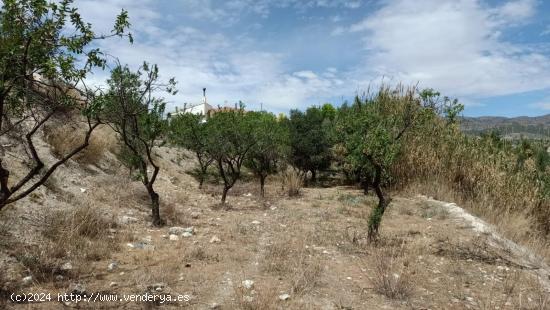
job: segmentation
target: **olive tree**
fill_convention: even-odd
[[[46,182],[56,169],[88,146],[92,132],[100,123],[96,113],[101,109],[100,101],[94,100],[96,92],[86,86],[85,80],[91,71],[105,66],[105,58],[95,42],[115,36],[127,36],[132,40],[126,29],[129,25],[127,12],[123,10],[116,19],[112,33],[108,35],[98,35],[94,33],[90,24],[83,21],[76,8],[72,7],[70,0],[53,1],[39,0],[3,0],[0,10],[0,138],[4,141],[0,145],[0,209],[27,196]],[[85,130],[81,143],[48,165],[43,160],[36,147],[34,138],[59,112],[69,110],[80,111]],[[25,171],[20,175],[12,175],[13,165],[5,153],[18,150],[26,156],[23,160]],[[79,137],[81,133],[73,132],[69,134]],[[17,143],[5,143],[9,139]],[[10,177],[18,178],[13,181]]]
[[[207,153],[208,127],[205,121],[205,116],[189,113],[184,113],[171,117],[170,122],[169,138],[171,143],[189,150],[195,154],[199,165],[198,169],[199,189],[202,188],[207,172],[208,167],[213,163],[214,159]]]
[[[252,126],[254,145],[250,150],[245,161],[245,166],[251,170],[260,182],[260,192],[262,198],[265,194],[264,186],[266,178],[271,174],[276,173],[282,160],[286,158],[288,151],[288,128],[279,122],[273,114],[265,112],[249,112],[247,116],[252,119]]]
[[[373,241],[377,239],[382,216],[391,200],[388,193],[383,189],[391,180],[391,168],[401,151],[405,135],[413,130],[418,123],[423,121],[426,117],[434,114],[430,108],[424,107],[414,88],[405,89],[401,87],[393,89],[383,85],[378,92],[372,95],[361,98],[357,97],[353,105],[339,110],[336,123],[336,134],[338,138],[338,144],[336,148],[348,169],[358,174],[359,178],[368,178],[371,182],[360,182],[367,192],[366,186],[371,185],[378,199],[378,203],[371,213],[368,224],[368,234],[369,240]]]
[[[131,162],[135,163],[139,172],[139,176],[149,195],[151,200],[152,222],[155,227],[163,225],[159,209],[160,203],[158,193],[154,190],[154,185],[160,170],[152,151],[161,143],[166,131],[167,122],[164,116],[165,100],[154,96],[163,89],[170,94],[175,94],[175,82],[172,78],[168,83],[159,83],[159,72],[157,66],[144,63],[137,72],[133,72],[126,66],[117,65],[112,71],[111,77],[108,81],[109,88],[102,98],[105,108],[103,112],[104,119],[113,130],[118,133],[119,138],[128,151],[126,154]],[[151,167],[152,172],[148,171]]]

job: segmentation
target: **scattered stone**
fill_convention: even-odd
[[[107,266],[108,271],[112,271],[118,268],[118,263],[116,262],[111,262],[108,266],[108,268]]]
[[[251,222],[253,225],[259,225],[262,223],[259,221],[255,220]]]
[[[77,295],[81,296],[86,295],[86,290],[84,286],[82,284],[78,283],[71,283],[69,287],[69,294]]]
[[[214,235],[210,240],[209,242],[212,243],[217,243],[221,242],[220,238]]]
[[[110,234],[114,234],[118,231],[116,229],[110,228],[108,230]]]
[[[172,235],[183,235],[186,233],[193,235],[195,231],[194,227],[189,227],[185,228],[181,227],[173,227],[169,228],[169,234]]]
[[[71,263],[69,262],[67,262],[63,264],[60,268],[60,270],[65,271],[69,271],[73,269],[73,267]]]
[[[252,193],[248,193],[243,195],[246,197],[251,197],[252,195]]]
[[[160,236],[164,239],[168,239],[168,235],[162,235]]]
[[[109,286],[112,287],[116,287],[118,284],[115,282],[111,282]]]
[[[242,281],[242,283],[243,287],[247,289],[251,289],[254,285],[254,281],[250,280],[246,280]]]
[[[127,216],[126,215],[119,218],[119,223],[125,225],[136,223],[139,220],[135,217]]]
[[[160,282],[148,286],[147,289],[149,290],[153,290],[159,292],[163,290],[166,286],[166,284],[161,282]]]
[[[126,245],[130,248],[148,250],[153,251],[155,247],[152,245],[142,242],[137,242],[135,243],[129,243]]]
[[[274,211],[278,208],[276,206],[272,206],[271,208],[270,206],[270,210]]]
[[[191,237],[194,235],[190,232],[186,232],[188,231],[185,232],[181,235],[186,238]]]
[[[173,234],[169,235],[169,240],[172,241],[178,241],[179,239],[178,235],[174,235]]]
[[[80,188],[81,193],[85,193],[86,191],[86,189],[84,188]]]
[[[217,303],[213,303],[210,305],[210,309],[221,309],[221,305]]]
[[[279,295],[278,298],[283,301],[285,301],[289,299],[290,297],[290,295],[286,293],[285,294]]]
[[[30,285],[32,283],[33,279],[33,277],[31,276],[27,276],[22,279],[22,284],[25,286]]]

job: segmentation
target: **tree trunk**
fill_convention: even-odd
[[[5,203],[11,195],[8,184],[9,178],[9,171],[3,167],[1,158],[0,161],[0,211],[5,205]]]
[[[378,200],[378,205],[374,209],[369,217],[368,228],[368,238],[370,242],[376,242],[378,238],[379,234],[379,229],[385,210],[388,205],[390,200],[384,193],[381,187],[382,169],[380,166],[376,165],[375,168],[375,177],[372,185],[377,196]]]
[[[151,186],[147,186],[147,188],[149,195],[151,199],[152,206],[151,210],[152,214],[152,225],[158,227],[164,225],[164,221],[161,220],[159,206],[160,208],[159,196],[154,190],[152,186],[151,184]]]
[[[204,174],[201,174],[199,178],[199,187],[197,188],[201,189],[202,189],[202,188],[204,181]]]
[[[230,187],[226,186],[224,186],[223,192],[222,194],[221,203],[224,204],[226,203],[226,199],[228,191],[229,191]]]
[[[311,179],[311,183],[315,183],[317,178],[316,174],[316,170],[314,169],[313,169],[311,171],[312,174]]]
[[[265,182],[266,176],[262,175],[260,175],[260,196],[263,198],[265,195],[265,190],[264,185],[265,187]]]

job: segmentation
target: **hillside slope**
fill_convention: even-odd
[[[461,119],[461,127],[464,132],[472,134],[478,134],[494,130],[500,132],[504,137],[511,138],[518,138],[522,136],[529,138],[542,139],[550,139],[550,114],[542,116],[532,117],[523,116],[511,118],[501,117],[465,117]]]
[[[260,200],[256,183],[242,182],[232,189],[228,201],[233,208],[226,210],[216,209],[221,188],[211,183],[199,190],[194,179],[186,173],[193,165],[192,159],[180,160],[180,151],[164,147],[157,154],[162,170],[157,186],[161,199],[161,212],[168,223],[164,228],[151,228],[147,194],[141,183],[128,177],[128,172],[107,149],[97,164],[70,163],[60,169],[46,187],[1,214],[0,268],[3,272],[3,296],[9,298],[10,292],[51,294],[52,300],[19,304],[5,301],[4,308],[56,309],[60,307],[140,309],[161,306],[169,308],[216,309],[548,309],[550,300],[549,269],[541,260],[517,249],[514,244],[477,225],[446,204],[423,197],[395,197],[382,224],[382,240],[376,245],[366,243],[367,216],[374,199],[351,187],[305,188],[299,198],[287,198],[276,177],[268,178],[267,199]],[[91,299],[79,302],[57,299],[64,292]],[[159,299],[155,301],[128,301],[146,293]],[[47,144],[42,144],[42,151],[47,152]],[[115,302],[102,300],[117,297]]]

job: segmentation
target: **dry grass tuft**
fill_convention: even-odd
[[[44,229],[43,234],[44,240],[36,245],[18,248],[14,254],[16,258],[38,282],[51,281],[58,275],[71,277],[82,271],[87,271],[79,268],[88,265],[90,261],[96,261],[110,257],[112,252],[118,250],[119,244],[115,235],[110,234],[110,228],[116,227],[116,223],[112,220],[101,214],[96,209],[85,206],[69,210],[54,211],[45,217],[43,225]],[[73,268],[69,270],[63,270],[60,266],[70,262]]]
[[[281,176],[282,187],[285,188],[286,192],[289,197],[295,197],[301,195],[301,189],[303,186],[303,176],[298,172],[292,169],[289,169],[281,173],[283,174]]]
[[[278,304],[279,301],[277,296],[277,292],[274,286],[270,286],[258,287],[253,290],[249,290],[241,286],[234,287],[235,294],[235,298],[233,304],[231,305],[231,309],[248,310],[276,310],[281,309]]]
[[[64,156],[83,143],[84,139],[84,132],[78,128],[77,124],[72,123],[68,123],[57,127],[47,129],[45,136],[47,142],[51,147],[52,153],[59,158]],[[103,156],[106,150],[114,149],[116,144],[116,139],[114,133],[102,128],[98,128],[93,132],[88,145],[85,149],[75,156],[74,159],[80,163],[85,164],[97,164]],[[74,131],[82,133],[79,135],[75,135]]]
[[[374,253],[373,261],[374,270],[371,282],[376,292],[377,292],[391,299],[404,300],[408,298],[412,293],[413,289],[413,285],[408,268],[409,262],[403,258],[403,248],[389,247],[391,248],[378,248]]]
[[[299,255],[294,262],[293,271],[293,276],[291,280],[292,289],[292,293],[299,295],[305,294],[309,292],[316,287],[321,284],[321,277],[323,270],[321,262],[318,258],[315,258],[307,256],[302,254],[303,255]]]

